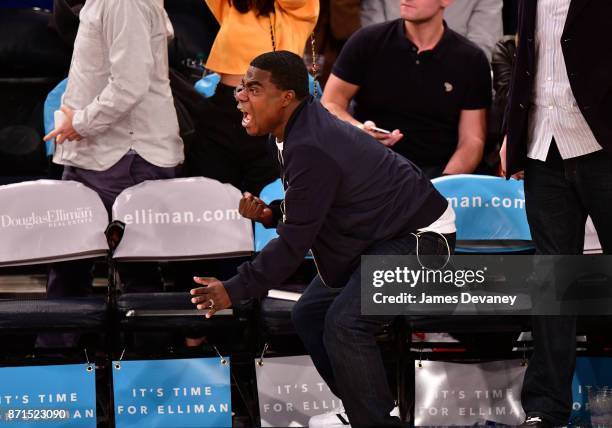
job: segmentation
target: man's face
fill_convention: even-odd
[[[252,136],[256,136],[265,135],[271,133],[282,124],[282,113],[289,100],[288,96],[290,92],[282,90],[277,87],[270,81],[271,73],[254,67],[250,67],[244,77],[243,84],[236,89],[235,98],[238,103],[238,109],[243,112],[242,126],[245,128],[247,133]]]
[[[448,6],[453,0],[400,0],[400,15],[405,20],[414,23],[422,23],[430,20],[437,14],[442,12],[444,8]]]

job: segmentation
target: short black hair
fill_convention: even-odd
[[[281,90],[293,90],[296,95],[296,99],[301,100],[305,98],[309,92],[309,85],[308,72],[302,58],[296,54],[288,51],[281,50],[262,54],[253,59],[250,64],[253,67],[270,72],[271,76],[270,81]]]

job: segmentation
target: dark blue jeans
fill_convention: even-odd
[[[546,162],[529,159],[525,171],[525,192],[527,216],[532,236],[538,253],[553,255],[557,254],[566,255],[581,254],[583,250],[586,217],[591,215],[605,254],[612,254],[612,157],[603,151],[563,161],[553,140]],[[576,318],[568,316],[533,317],[532,325],[534,351],[525,375],[522,393],[522,404],[526,414],[544,417],[557,425],[566,425],[571,412],[572,398],[571,386],[575,364],[575,354]]]
[[[388,416],[394,405],[394,400],[389,387],[381,354],[376,341],[376,335],[384,325],[392,321],[396,317],[386,316],[365,316],[361,314],[361,267],[357,267],[344,288],[332,289],[324,285],[319,276],[315,277],[293,309],[292,318],[297,331],[312,359],[315,366],[332,391],[342,400],[352,428],[378,428],[403,426],[398,418]],[[414,254],[416,241],[412,234],[406,237],[390,240],[376,244],[364,253],[370,255],[399,255]],[[419,254],[446,254],[447,248],[441,237],[428,233],[419,238]],[[455,243],[455,235],[445,235],[453,251]]]

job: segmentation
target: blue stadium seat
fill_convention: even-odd
[[[457,239],[456,253],[501,253],[528,252],[534,249],[525,212],[525,196],[522,181],[514,180],[506,180],[500,177],[473,175],[454,175],[437,178],[432,181],[437,190],[446,197],[456,213]]]
[[[54,112],[60,109],[62,97],[66,89],[67,82],[67,78],[59,83],[56,87],[49,92],[44,104],[44,130],[46,135],[55,129],[55,125]],[[55,140],[54,139],[46,143],[46,152],[47,156],[52,156],[54,152],[54,144]]]
[[[255,223],[255,250],[258,252],[262,250],[268,242],[277,237],[276,229],[273,228],[269,229],[265,228],[261,223]],[[261,192],[260,197],[264,203],[269,204],[273,201],[284,199],[284,191],[281,180],[277,179],[276,181],[267,185]]]

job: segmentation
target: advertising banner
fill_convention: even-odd
[[[155,428],[219,428],[232,426],[230,367],[229,358],[202,358],[192,359],[125,361],[113,361],[114,410],[115,414],[116,428],[140,428],[144,427]]]
[[[96,402],[95,369],[94,365],[86,364],[76,364],[72,365],[62,365],[0,368],[0,427],[23,428],[43,427],[48,428],[93,428],[97,427],[96,418]]]
[[[312,416],[329,412],[341,406],[341,401],[332,393],[315,368],[310,357],[306,355],[287,357],[265,358],[261,364],[258,358],[255,363],[261,422],[261,427],[303,427],[308,426],[308,420]]]
[[[459,426],[490,425],[494,423],[516,426],[522,423],[525,416],[520,403],[520,393],[526,367],[521,364],[521,360],[510,360],[471,364],[463,364],[433,361],[421,361],[421,368],[415,360],[415,426],[445,426],[454,425]]]

